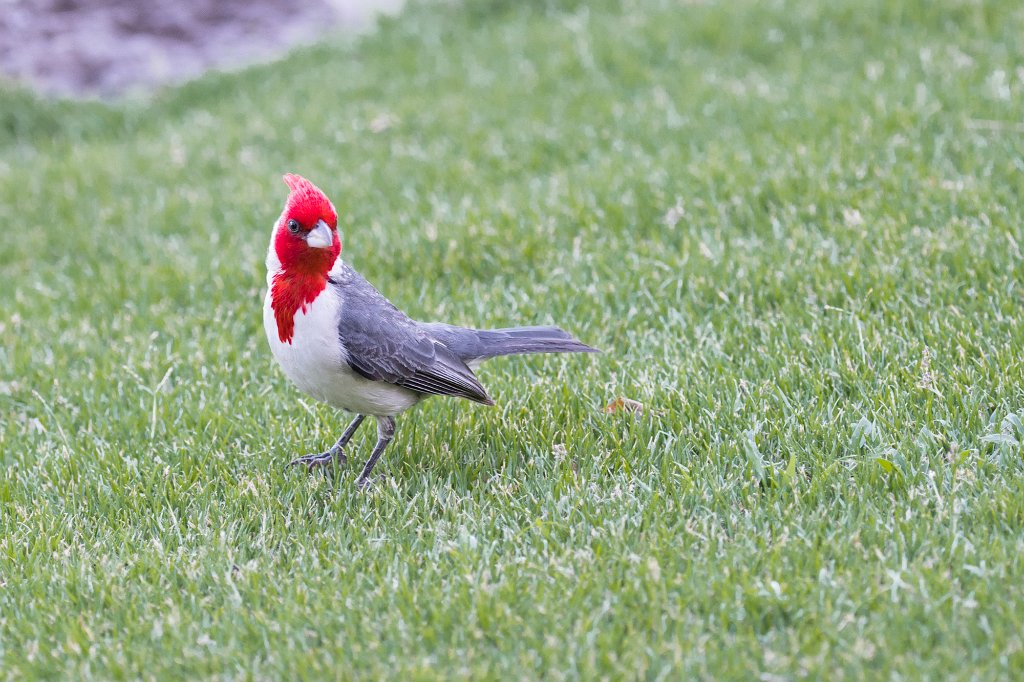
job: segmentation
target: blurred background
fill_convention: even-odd
[[[395,12],[404,0],[180,0],[172,3],[141,0],[0,0],[0,74],[49,95],[112,97],[165,84],[180,83],[211,69],[234,68],[280,56],[290,48],[316,42],[335,31],[359,32],[373,25],[373,19],[379,12]]]

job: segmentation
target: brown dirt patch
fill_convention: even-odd
[[[12,3],[0,1],[0,73],[50,95],[111,97],[193,78],[212,68],[233,68],[278,57],[292,47],[320,40],[335,31],[368,29],[376,12],[397,10],[402,0],[174,0],[170,2],[146,2],[142,0],[16,0]]]

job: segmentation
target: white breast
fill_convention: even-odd
[[[349,367],[343,346],[340,341],[338,324],[343,303],[339,295],[328,286],[305,310],[296,312],[294,334],[290,344],[280,341],[268,291],[264,307],[264,326],[273,355],[287,376],[300,390],[314,398],[337,408],[360,414],[393,416],[414,405],[420,399],[416,393],[394,385],[366,380],[357,374]]]

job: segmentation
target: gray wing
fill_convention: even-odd
[[[330,280],[343,296],[339,326],[339,334],[347,352],[348,365],[363,378],[394,384],[421,393],[462,397],[491,406],[494,402],[466,364],[393,305],[360,275],[346,265],[339,276]]]

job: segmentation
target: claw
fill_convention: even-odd
[[[287,468],[298,465],[304,465],[310,471],[317,468],[333,466],[336,463],[343,467],[347,460],[346,456],[342,453],[335,453],[331,451],[321,453],[315,453],[296,458],[288,463]]]

